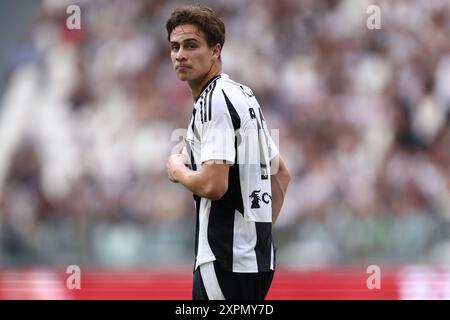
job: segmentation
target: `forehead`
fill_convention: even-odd
[[[171,33],[170,40],[172,42],[181,42],[185,40],[186,39],[195,39],[201,42],[204,38],[204,34],[197,26],[190,24],[184,24],[176,27],[175,27]]]

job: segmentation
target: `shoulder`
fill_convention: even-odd
[[[217,85],[213,93],[213,105],[221,109],[228,109],[233,108],[239,113],[240,113],[247,108],[245,107],[252,103],[253,98],[254,100],[254,95],[251,89],[245,85],[234,81],[229,78],[226,74],[222,74],[220,78],[217,82]]]
[[[222,76],[220,80],[221,89],[222,93],[224,93],[231,98],[235,99],[236,100],[240,100],[245,101],[246,99],[254,97],[253,91],[247,86],[245,85],[232,80],[226,74],[222,74]]]
[[[209,84],[202,96],[203,100],[203,108],[208,110],[205,112],[209,115],[208,120],[224,121],[232,123],[234,128],[236,129],[240,127],[240,117],[239,115],[243,109],[242,107],[245,103],[245,97],[239,83],[233,81],[225,74],[221,74],[218,78]]]
[[[223,73],[208,84],[207,86],[200,96],[196,104],[200,112],[202,123],[212,121],[210,120],[221,121],[229,121],[226,119],[231,119],[235,129],[240,127],[241,123],[248,118],[248,107],[254,107],[257,103],[252,90],[247,86],[230,79],[228,75]]]
[[[252,90],[247,86],[232,80],[226,74],[222,74],[218,82],[216,90],[214,92],[213,101],[214,111],[217,115],[225,113],[229,115],[231,118],[235,129],[240,128],[242,123],[245,122],[248,117],[248,109],[256,104],[256,100]]]

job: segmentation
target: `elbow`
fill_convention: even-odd
[[[275,168],[278,169],[274,173],[274,179],[278,180],[278,181],[284,189],[286,189],[292,178],[292,177],[286,165],[280,155],[279,160],[279,165]]]
[[[286,189],[289,184],[292,178],[292,177],[288,169],[286,167],[281,173],[282,179],[286,187]]]
[[[228,183],[224,184],[210,184],[206,189],[204,193],[205,197],[214,201],[220,200],[226,193],[228,189]]]
[[[292,177],[289,171],[286,170],[286,179],[285,177],[286,181],[286,184],[289,184],[292,178]]]

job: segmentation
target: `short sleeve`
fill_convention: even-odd
[[[212,101],[211,109],[212,113],[211,120],[210,120],[202,124],[201,159],[201,163],[210,160],[224,160],[229,164],[234,164],[236,153],[234,142],[235,142],[235,132],[230,113],[229,113],[224,99],[215,96]]]
[[[279,151],[278,147],[277,147],[269,133],[266,131],[268,139],[269,155],[269,160],[273,160],[279,153]]]
[[[264,132],[267,138],[268,149],[268,153],[269,159],[270,161],[274,159],[279,153],[279,150],[272,137],[268,128],[266,121],[263,121],[263,126]]]

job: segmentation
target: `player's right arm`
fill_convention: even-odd
[[[201,170],[195,171],[191,170],[185,166],[186,160],[186,155],[180,154],[176,154],[169,156],[167,166],[169,179],[174,182],[178,182],[184,185],[189,190],[197,196],[214,200],[219,200],[228,191],[228,180],[229,166],[224,160],[211,160],[203,162]]]
[[[272,202],[272,222],[274,224],[278,217],[283,204],[288,185],[291,179],[291,176],[281,156],[277,155],[272,161],[273,163],[278,169],[275,174],[271,175],[271,180]]]

